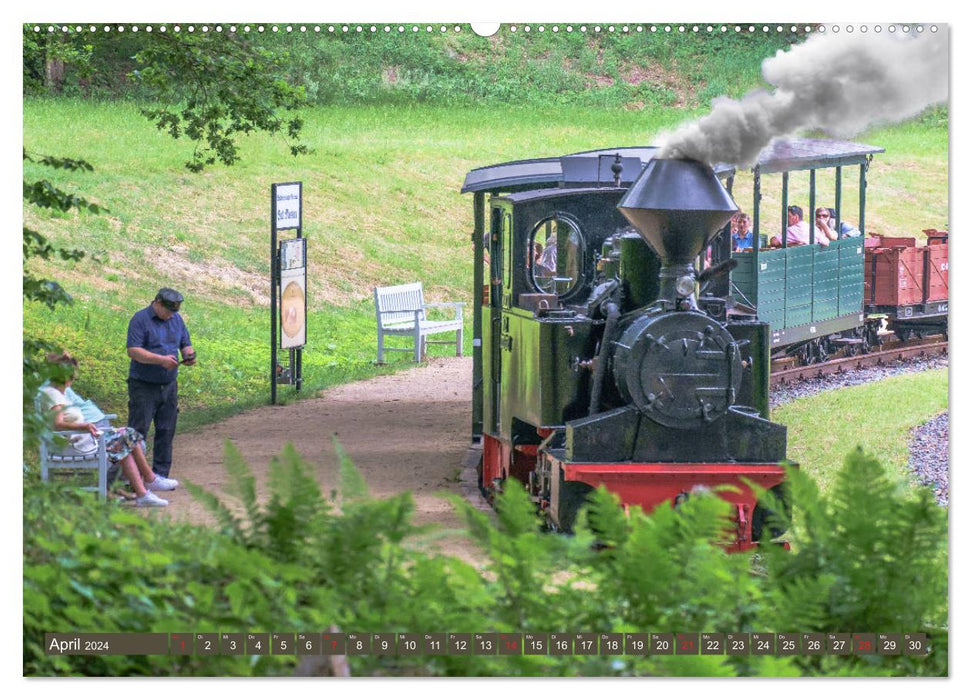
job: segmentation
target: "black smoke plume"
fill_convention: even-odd
[[[922,32],[831,34],[817,35],[762,62],[763,78],[775,89],[755,91],[738,100],[718,97],[709,114],[660,138],[660,158],[690,158],[711,164],[723,163],[749,168],[773,138],[791,135],[805,129],[819,129],[837,138],[849,138],[871,125],[894,123],[917,115],[928,106],[948,100],[948,42],[946,29],[933,33],[926,29]]]

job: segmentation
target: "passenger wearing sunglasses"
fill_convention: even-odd
[[[825,207],[817,207],[815,211],[815,232],[816,242],[822,245],[829,245],[829,242],[837,240],[839,236],[834,217],[832,217],[830,209]]]
[[[172,449],[178,414],[178,394],[177,379],[179,364],[194,366],[196,359],[187,328],[179,313],[183,297],[178,291],[163,287],[149,306],[135,313],[129,322],[127,340],[127,353],[131,359],[128,379],[129,401],[129,425],[146,437],[153,422],[155,427],[153,450],[153,471],[159,475],[168,478],[172,462]]]

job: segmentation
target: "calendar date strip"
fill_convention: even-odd
[[[46,633],[45,638],[46,655],[292,655],[297,656],[358,655],[419,656],[453,655],[492,656],[515,655],[605,655],[652,656],[657,655],[784,656],[843,655],[927,656],[931,651],[926,633],[503,633],[343,633],[321,632],[298,633]]]

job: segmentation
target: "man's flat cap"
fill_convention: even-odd
[[[181,304],[184,300],[182,295],[174,289],[168,288],[162,288],[158,291],[157,298],[159,300],[174,304]]]

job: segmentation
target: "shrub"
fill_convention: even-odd
[[[693,675],[947,675],[946,520],[928,492],[915,498],[896,486],[876,460],[857,453],[847,458],[832,494],[824,496],[804,474],[790,473],[795,511],[791,552],[771,544],[753,557],[724,552],[728,505],[713,495],[698,495],[675,509],[662,507],[647,516],[636,508],[627,516],[611,493],[595,491],[571,538],[546,532],[532,502],[519,483],[508,482],[492,513],[483,513],[464,500],[454,499],[483,555],[481,567],[418,547],[431,531],[413,525],[410,493],[376,500],[350,461],[340,452],[340,489],[325,499],[310,467],[289,445],[271,466],[267,498],[258,497],[253,475],[238,452],[227,443],[226,461],[237,506],[188,484],[217,516],[217,529],[158,523],[114,506],[105,507],[37,483],[24,485],[24,671],[26,675],[267,675],[291,672],[297,657],[45,656],[44,632],[317,631],[336,625],[345,632],[564,632],[927,632],[930,656],[609,656],[605,655],[419,656],[348,656],[353,675]]]

